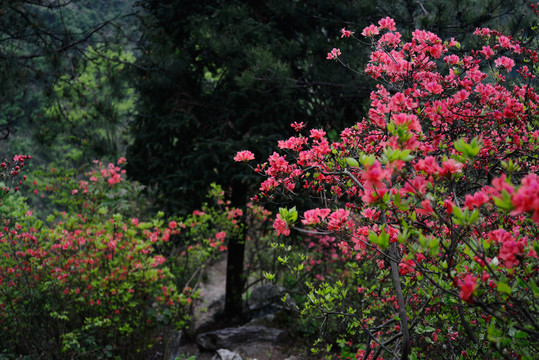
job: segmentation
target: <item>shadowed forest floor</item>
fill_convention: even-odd
[[[194,323],[193,327],[195,334],[189,336],[187,342],[179,348],[180,359],[193,359],[188,356],[195,356],[197,359],[204,360],[221,359],[215,352],[200,351],[195,339],[199,332],[204,332],[203,328],[209,327],[214,329],[219,328],[225,328],[231,325],[215,321],[215,317],[223,308],[224,302],[226,279],[226,257],[209,266],[205,277],[206,279],[201,286],[201,298],[195,305],[193,317],[194,317]],[[245,343],[239,343],[229,350],[241,355],[243,360],[295,360],[311,358],[305,356],[307,349],[294,348],[298,345],[292,338],[288,346],[277,345],[273,343],[264,341],[258,341],[251,339],[246,339]]]

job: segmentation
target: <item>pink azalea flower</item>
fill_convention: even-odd
[[[501,35],[498,40],[500,44],[503,48],[512,48],[512,46],[511,41],[509,37]]]
[[[478,208],[487,202],[488,202],[489,198],[487,194],[481,191],[478,192],[472,195],[468,194],[465,197],[465,206],[471,211],[474,207]]]
[[[308,225],[314,225],[319,223],[322,221],[330,214],[331,210],[326,208],[324,209],[317,208],[315,209],[309,210],[304,213],[304,218],[302,221],[303,224]]]
[[[478,52],[481,54],[487,59],[489,59],[494,55],[494,51],[492,50],[490,46],[483,46],[482,50]]]
[[[303,122],[297,123],[299,122],[295,122],[291,124],[291,127],[295,129],[294,130],[299,132],[301,129],[305,127],[305,124]]]
[[[467,273],[463,280],[458,279],[458,285],[460,289],[459,296],[462,300],[469,302],[470,302],[473,293],[477,286],[477,277]]]
[[[513,241],[514,239],[510,233],[503,229],[498,229],[492,231],[488,233],[488,240],[493,241],[498,244],[502,244],[507,241]]]
[[[253,153],[247,150],[242,150],[244,151],[239,151],[234,158],[235,161],[238,162],[247,162],[254,159],[255,158]]]
[[[517,214],[525,212],[533,212],[532,220],[539,224],[539,177],[535,174],[530,174],[523,178],[521,186],[517,191],[512,197],[512,203],[515,209],[512,213]]]
[[[323,138],[326,134],[326,132],[321,129],[311,129],[310,132],[310,137],[315,138],[313,139],[319,140]]]
[[[327,55],[326,59],[332,60],[333,59],[337,59],[340,54],[341,56],[341,52],[340,49],[336,48],[333,48]]]
[[[461,169],[463,166],[461,163],[457,162],[453,159],[449,159],[449,160],[442,162],[442,171],[440,171],[440,175],[444,176],[445,175],[450,175],[461,171]]]
[[[434,175],[438,174],[442,170],[433,156],[428,156],[423,159],[418,160],[416,164],[414,165],[414,169],[417,171],[423,171],[428,175]]]
[[[505,68],[509,73],[515,65],[515,64],[514,60],[511,59],[504,56],[502,56],[494,61],[496,66],[498,67]]]
[[[378,23],[380,25],[380,29],[384,29],[384,28],[390,31],[395,31],[396,29],[396,25],[395,21],[391,18],[390,17],[386,17],[386,18],[380,20]]]
[[[361,35],[365,37],[371,37],[379,34],[379,28],[372,24],[371,25],[363,29]]]
[[[341,34],[341,38],[345,37],[349,37],[353,35],[354,33],[349,30],[347,30],[344,28],[342,28],[341,30],[342,36]]]
[[[380,162],[376,160],[372,165],[368,167],[364,173],[362,174],[361,179],[365,181],[363,185],[366,189],[373,189],[371,188],[379,189],[383,189],[387,186],[381,181],[385,179],[388,180],[391,175],[391,170],[382,169]]]
[[[281,235],[287,236],[290,234],[290,230],[288,226],[284,220],[282,220],[280,214],[277,214],[276,218],[274,222],[273,226],[276,231],[278,236]]]
[[[511,238],[510,240],[503,242],[502,246],[499,253],[498,257],[503,260],[503,264],[506,268],[510,269],[514,267],[518,262],[516,256],[521,254],[520,242],[515,242],[515,240]]]
[[[419,215],[427,215],[425,216],[431,215],[434,211],[431,205],[431,201],[429,199],[425,199],[425,200],[421,202],[421,208],[417,208],[415,212]]]
[[[329,216],[328,225],[328,229],[331,230],[338,231],[342,229],[346,224],[349,216],[350,215],[350,211],[342,209],[338,209]]]

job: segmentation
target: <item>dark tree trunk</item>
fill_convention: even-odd
[[[244,284],[243,267],[245,246],[244,231],[243,231],[236,237],[230,237],[228,245],[226,284],[225,311],[225,316],[229,318],[237,318],[242,316],[243,309],[242,304],[242,296]]]
[[[226,283],[225,310],[225,316],[231,319],[237,319],[242,317],[243,312],[242,295],[245,281],[244,276],[244,264],[245,242],[246,229],[244,225],[243,216],[239,220],[238,224],[241,228],[241,232],[235,236],[230,238],[228,244]],[[242,208],[245,203],[245,186],[240,183],[234,183],[232,187],[232,195],[231,204],[235,207]]]

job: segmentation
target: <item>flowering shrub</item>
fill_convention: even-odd
[[[169,254],[169,266],[177,278],[178,283],[196,290],[203,277],[205,268],[227,250],[227,240],[241,231],[238,219],[243,215],[242,210],[230,207],[230,202],[225,200],[222,188],[216,184],[212,184],[208,196],[209,201],[202,206],[200,210],[196,210],[186,218],[172,218],[168,228],[180,230],[170,236],[170,241],[161,244],[157,247],[161,253]]]
[[[278,235],[287,236],[295,230],[313,235],[330,235],[334,240],[322,237],[312,246],[331,250],[342,264],[318,276],[321,281],[307,284],[309,293],[301,311],[322,318],[327,327],[338,333],[337,343],[360,359],[411,358],[532,358],[538,349],[538,308],[539,167],[539,96],[531,85],[539,56],[514,39],[489,29],[478,29],[475,33],[483,43],[481,48],[463,55],[454,39],[444,42],[433,33],[416,29],[405,43],[392,18],[385,18],[360,33],[372,42],[373,51],[365,72],[381,82],[372,93],[368,116],[342,131],[338,140],[330,141],[323,129],[312,129],[307,133],[296,123],[292,125],[298,135],[278,143],[281,153],[272,153],[267,162],[257,166],[255,171],[266,176],[255,199],[272,201],[280,198],[314,197],[320,200],[319,206],[301,212],[283,207],[273,223]],[[281,262],[297,273],[305,271],[309,260],[305,255],[301,264],[292,264],[287,256],[281,256]],[[327,58],[339,61],[342,55],[339,49],[332,49]],[[343,37],[354,37],[351,31],[342,29]]]
[[[211,230],[203,221],[190,219],[172,219],[165,222],[162,213],[144,222],[132,216],[136,207],[123,205],[134,201],[136,185],[126,181],[120,167],[125,160],[121,158],[118,164],[103,164],[96,161],[97,168],[82,178],[72,176],[62,187],[61,180],[38,185],[56,193],[56,197],[69,211],[51,215],[43,222],[24,206],[24,212],[12,212],[1,220],[0,240],[0,354],[7,356],[24,356],[30,358],[147,358],[154,347],[159,346],[170,331],[187,328],[190,322],[189,316],[192,300],[197,298],[196,282],[188,280],[196,277],[199,264],[218,251],[227,233]],[[182,247],[178,244],[168,245],[182,237],[192,239]],[[185,265],[182,271],[178,271],[177,266],[180,262]],[[182,250],[176,254],[170,248]],[[200,212],[192,217],[201,218]]]
[[[46,218],[51,212],[64,210],[69,213],[80,212],[87,214],[93,214],[99,208],[114,212],[119,212],[126,216],[137,216],[145,210],[145,202],[141,195],[142,186],[135,182],[125,181],[125,170],[121,167],[125,165],[126,159],[122,157],[115,163],[105,164],[96,160],[91,164],[95,167],[81,174],[78,170],[58,167],[34,170],[27,175],[33,186],[27,189],[29,202],[40,218]]]
[[[0,180],[1,184],[0,199],[0,204],[5,194],[7,194],[10,190],[9,184],[14,184],[15,179],[23,169],[26,161],[31,160],[31,157],[26,155],[15,155],[11,160],[7,160],[0,162]],[[16,193],[19,189],[19,186],[22,185],[24,180],[26,180],[26,176],[24,176],[18,182],[13,189]]]

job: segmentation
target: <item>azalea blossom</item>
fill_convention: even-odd
[[[278,236],[281,235],[288,236],[290,233],[290,229],[285,221],[281,219],[280,213],[279,215],[278,213],[274,222],[273,226],[276,231]]]
[[[498,67],[505,68],[509,73],[515,65],[515,64],[514,60],[504,56],[502,56],[494,61],[496,66]]]
[[[473,293],[477,287],[477,277],[470,274],[466,274],[464,278],[465,279],[460,280],[459,278],[458,283],[460,289],[459,296],[462,300],[469,302],[471,301],[471,296],[472,298]]]
[[[387,17],[385,18],[380,20],[378,23],[381,29],[385,29],[384,28],[390,31],[396,31],[396,25],[395,20],[389,17]]]
[[[383,189],[387,186],[381,180],[389,180],[391,174],[391,170],[387,169],[382,169],[380,162],[376,160],[371,166],[367,167],[366,171],[362,174],[361,179],[365,181],[363,185],[366,189]]]
[[[303,128],[305,127],[305,124],[302,122],[295,122],[291,124],[291,126],[294,130],[298,132]]]
[[[334,212],[329,216],[328,225],[328,229],[331,230],[337,231],[342,230],[346,223],[350,214],[350,211],[343,209],[338,209],[338,210]]]
[[[488,195],[481,191],[478,192],[472,195],[468,193],[465,197],[465,206],[471,211],[474,207],[478,208],[485,204],[489,199]]]
[[[379,34],[379,28],[372,24],[371,25],[363,29],[361,35],[365,37],[371,37],[375,36]]]
[[[516,58],[537,59],[537,55],[494,30],[480,29],[476,31],[485,45],[472,48],[469,55],[463,55],[454,39],[445,42],[431,32],[420,30],[413,31],[411,41],[404,42],[392,19],[385,18],[363,30],[362,35],[370,37],[373,50],[365,72],[373,78],[382,80],[370,94],[370,107],[365,109],[365,117],[338,133],[331,129],[314,129],[278,142],[282,152],[271,155],[258,172],[263,176],[260,199],[293,201],[295,197],[309,196],[309,201],[297,226],[331,232],[336,241],[317,241],[318,236],[308,236],[309,251],[316,252],[316,257],[306,258],[304,264],[311,267],[323,261],[363,264],[358,268],[359,291],[370,305],[434,315],[452,313],[455,302],[468,301],[467,309],[486,303],[502,316],[513,317],[514,304],[528,306],[533,296],[530,287],[537,264],[536,225],[530,219],[539,224],[539,161],[535,153],[539,134],[534,120],[539,112],[539,96],[526,79],[534,74],[524,66],[510,76],[487,72],[490,66],[513,71]],[[398,300],[399,294],[391,290],[369,298],[380,281],[385,281],[388,269],[394,270],[396,264],[400,275],[409,277],[415,285],[408,287],[406,298]],[[461,319],[480,331],[491,321],[489,317],[470,316],[471,311]],[[442,327],[444,336],[436,330],[431,339],[440,342],[459,339],[458,331]],[[292,226],[278,215],[273,225],[279,235],[289,235]],[[431,305],[430,298],[435,296],[456,297],[453,303]],[[397,322],[384,330],[383,336],[394,336],[401,328]],[[389,316],[373,320],[372,329],[382,329]],[[327,58],[335,60],[341,51],[335,48]],[[322,274],[328,282],[338,278],[329,272]],[[410,332],[414,340],[424,341],[421,334]],[[429,287],[429,292],[414,291],[424,285]],[[343,27],[342,38],[352,35]]]
[[[494,52],[490,46],[483,46],[481,51],[478,52],[483,55],[486,59],[490,59],[494,54]]]
[[[254,159],[255,158],[253,153],[252,152],[247,150],[242,150],[244,151],[239,151],[233,159],[237,162],[246,162]]]
[[[351,35],[355,34],[351,31],[344,28],[342,28],[341,30],[342,36],[341,34],[341,38],[353,36]]]
[[[333,60],[331,59],[335,59],[336,60],[341,53],[340,49],[336,48],[333,48],[327,55],[326,59]]]
[[[303,224],[308,225],[314,225],[319,223],[322,221],[330,214],[331,210],[326,208],[327,209],[323,209],[317,208],[315,209],[309,210],[304,213],[304,218],[302,221]]]

